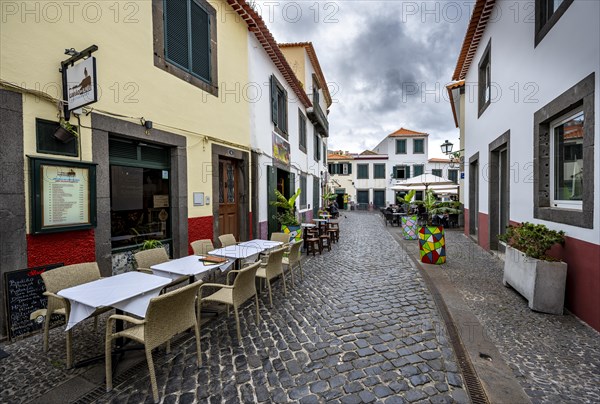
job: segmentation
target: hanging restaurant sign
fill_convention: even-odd
[[[66,78],[68,90],[68,107],[70,111],[87,105],[97,101],[96,61],[95,57],[90,57],[71,67],[67,67],[66,72]]]
[[[290,144],[283,138],[274,132],[272,133],[273,145],[273,157],[279,162],[287,166],[290,164]]]

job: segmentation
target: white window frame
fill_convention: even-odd
[[[572,120],[578,116],[584,114],[583,108],[578,108],[578,109],[570,111],[557,119],[550,123],[549,127],[550,147],[550,202],[552,207],[565,209],[582,210],[583,208],[583,201],[576,201],[555,199],[555,163],[556,165],[555,156],[555,128]],[[585,114],[584,116],[584,126],[585,124]]]
[[[342,166],[342,174],[344,175],[348,175],[348,163],[343,163]]]

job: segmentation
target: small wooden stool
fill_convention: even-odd
[[[319,237],[323,250],[326,246],[329,252],[330,250],[331,252],[331,239],[329,235],[322,235]]]
[[[328,229],[328,234],[331,239],[331,240],[333,243],[337,243],[339,240],[339,230],[337,229]]]
[[[314,257],[315,253],[318,249],[319,254],[322,254],[322,244],[320,238],[312,237],[307,239],[306,249],[307,253],[307,256],[312,251]]]

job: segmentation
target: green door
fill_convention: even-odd
[[[276,197],[275,192],[277,184],[277,169],[272,166],[267,166],[267,203],[268,239],[273,232],[279,232],[279,223],[274,217],[278,209],[269,202],[276,201]]]

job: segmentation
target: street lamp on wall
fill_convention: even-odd
[[[441,152],[447,155],[451,153],[452,153],[453,145],[453,143],[452,143],[447,140],[444,140],[446,141],[442,144],[441,145]]]

